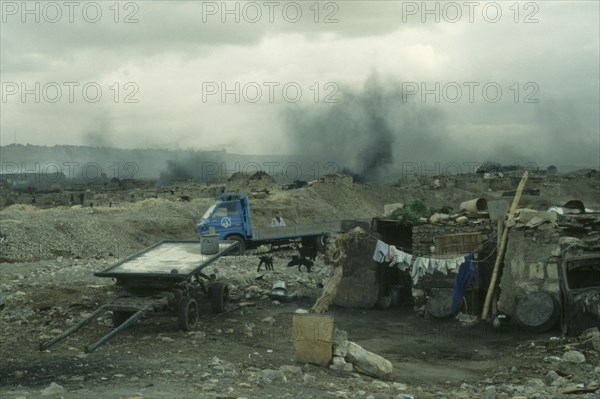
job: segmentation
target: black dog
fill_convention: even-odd
[[[268,270],[274,270],[273,264],[273,260],[272,256],[264,255],[259,257],[260,261],[257,270],[257,272],[261,270],[260,269],[263,264],[265,264],[265,269]]]
[[[318,252],[317,248],[310,246],[303,246],[299,248],[299,253],[301,258],[305,258],[310,259],[315,262],[317,256],[317,252]]]
[[[291,261],[287,264],[288,267],[297,266],[298,266],[298,270],[301,271],[301,266],[304,265],[309,273],[311,272],[311,268],[314,264],[314,262],[308,259],[296,256],[293,256]]]

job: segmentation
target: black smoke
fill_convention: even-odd
[[[220,182],[224,179],[223,170],[224,163],[222,153],[218,152],[187,151],[172,159],[166,160],[166,167],[160,171],[157,186],[162,186],[176,180],[190,180],[207,183],[216,183]]]
[[[441,145],[439,141],[441,130],[437,126],[443,118],[442,112],[423,106],[414,108],[404,96],[398,83],[384,85],[377,77],[371,77],[360,90],[343,89],[338,104],[321,104],[308,108],[289,107],[283,115],[292,153],[307,157],[336,163],[339,170],[364,180],[389,180],[399,158],[403,158],[398,149],[412,159],[411,155],[420,154],[427,155],[427,150],[438,150]],[[413,148],[406,151],[405,146]]]

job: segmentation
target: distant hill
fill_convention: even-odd
[[[2,160],[2,173],[64,173],[67,178],[93,178],[104,173],[108,179],[114,178],[125,179],[129,178],[169,180],[175,178],[189,178],[201,181],[221,180],[230,176],[237,171],[251,174],[261,171],[267,172],[279,181],[313,180],[327,173],[342,171],[342,166],[328,164],[326,160],[311,160],[307,157],[299,157],[271,155],[249,155],[231,154],[221,151],[172,150],[162,149],[123,149],[104,147],[61,145],[48,146],[12,144],[0,147],[0,153]]]

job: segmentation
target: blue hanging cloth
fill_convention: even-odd
[[[451,314],[455,313],[463,298],[465,289],[468,287],[475,288],[477,283],[477,269],[476,264],[474,261],[475,253],[470,253],[464,257],[464,261],[460,266],[458,273],[454,282],[451,310]]]

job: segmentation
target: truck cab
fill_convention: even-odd
[[[218,234],[220,240],[231,239],[239,241],[248,239],[252,236],[248,196],[243,193],[224,193],[214,199],[221,201],[211,206],[202,217],[196,228],[198,235],[208,234],[213,227],[216,234]]]

